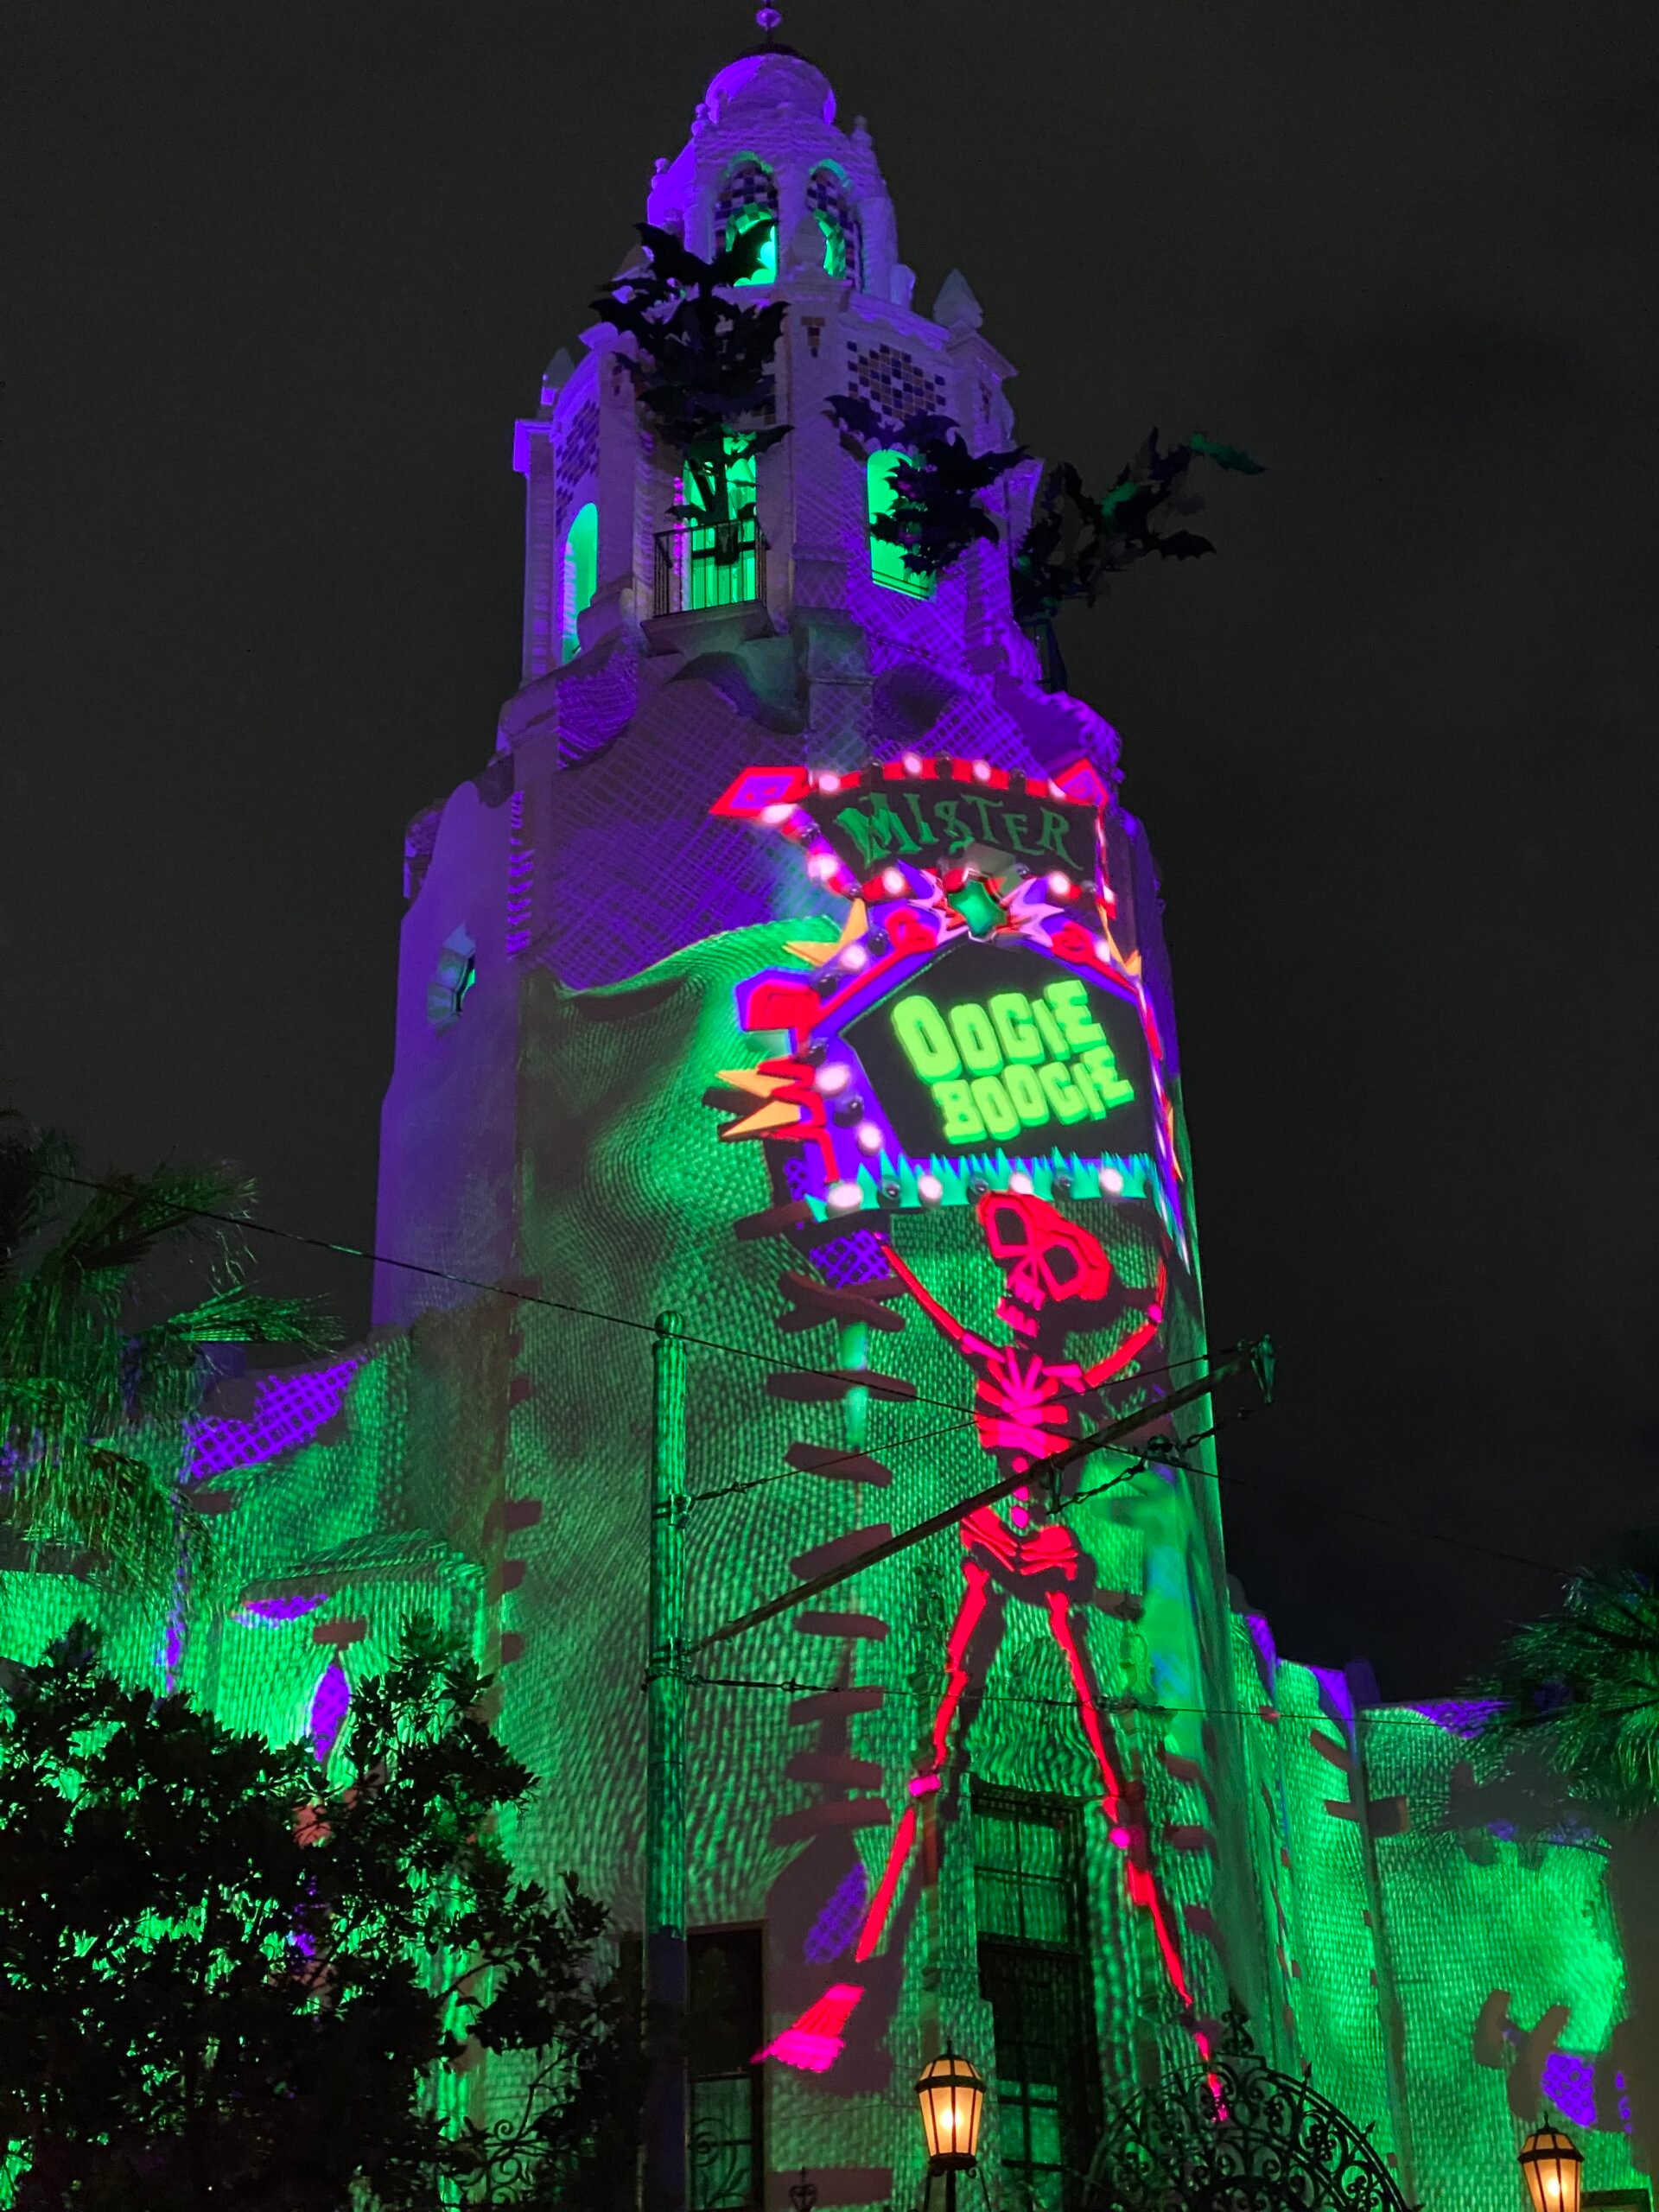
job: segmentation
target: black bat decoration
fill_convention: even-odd
[[[1186,443],[1162,449],[1155,427],[1103,499],[1088,494],[1075,467],[1064,462],[1049,470],[1039,492],[1032,521],[1014,558],[1012,582],[1015,620],[1045,645],[1051,678],[1059,687],[1065,680],[1054,627],[1062,606],[1077,599],[1090,605],[1108,588],[1106,580],[1154,553],[1163,558],[1192,559],[1215,550],[1211,540],[1188,530],[1163,531],[1158,526],[1162,514],[1190,515],[1202,511],[1203,500],[1185,489],[1188,471],[1195,459],[1206,459],[1223,470],[1261,474],[1263,467],[1245,452],[1195,434]]]
[[[657,432],[680,453],[695,499],[671,510],[672,514],[713,524],[745,520],[753,513],[752,501],[735,510],[731,493],[732,468],[774,446],[791,433],[789,424],[755,424],[775,404],[775,382],[770,368],[787,308],[782,301],[747,307],[728,295],[758,270],[769,230],[765,224],[751,225],[709,262],[694,254],[672,233],[645,223],[636,226],[650,257],[648,268],[626,275],[593,302],[594,310],[635,341],[635,353],[621,357]]]
[[[997,541],[1001,534],[996,520],[980,503],[979,495],[1027,455],[1025,448],[974,454],[962,438],[955,418],[923,410],[891,423],[866,399],[856,394],[831,397],[827,410],[855,452],[876,448],[897,451],[902,457],[893,473],[893,506],[870,525],[874,537],[900,548],[907,571],[934,581],[976,540]]]

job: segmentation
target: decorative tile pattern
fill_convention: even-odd
[[[867,349],[848,340],[849,390],[868,399],[881,413],[896,422],[918,411],[944,411],[945,394],[944,378],[924,367],[909,353],[886,343]]]

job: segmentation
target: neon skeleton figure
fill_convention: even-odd
[[[1023,1475],[1064,1449],[1083,1401],[1130,1365],[1161,1327],[1167,1281],[1163,1264],[1140,1319],[1112,1352],[1088,1367],[1065,1357],[1068,1336],[1101,1325],[1114,1287],[1110,1262],[1099,1240],[1035,1196],[999,1191],[979,1198],[976,1215],[990,1250],[1007,1278],[996,1316],[1012,1332],[1012,1341],[996,1345],[968,1328],[932,1296],[896,1251],[886,1252],[892,1268],[931,1321],[970,1367],[976,1377],[975,1421],[980,1441],[1005,1475]],[[1141,1793],[1124,1775],[1087,1656],[1078,1589],[1083,1558],[1071,1529],[1046,1518],[1046,1492],[1039,1481],[1014,1491],[1007,1522],[991,1505],[976,1508],[960,1522],[965,1590],[946,1645],[946,1682],[932,1721],[927,1762],[909,1783],[913,1802],[941,1789],[959,1706],[970,1681],[969,1652],[995,1592],[1044,1606],[1075,1692],[1078,1715],[1099,1775],[1103,1805],[1115,1845],[1124,1853],[1129,1900],[1149,1911],[1166,1972],[1184,2005],[1192,2002],[1167,1904],[1154,1875]],[[860,1963],[876,1951],[896,1904],[918,1837],[919,1804],[912,1802],[898,1825],[855,1949]]]

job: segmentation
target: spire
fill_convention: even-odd
[[[943,283],[933,304],[932,319],[950,331],[979,329],[983,321],[982,308],[967,280],[959,269],[953,268]]]

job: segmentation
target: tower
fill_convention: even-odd
[[[837,2173],[842,2202],[882,2201],[895,2185],[885,2101],[939,2042],[1010,2047],[1041,2006],[1077,2079],[1031,2079],[999,2113],[1012,2171],[1039,2190],[1085,2156],[1102,2088],[1181,2063],[1227,1993],[1217,1949],[1228,1878],[1213,1853],[1154,1844],[1206,1771],[1199,1686],[1226,1673],[1230,1631],[1213,1498],[1202,1474],[1151,1469],[1113,1501],[1047,1514],[1039,1464],[1090,1422],[1157,1398],[1203,1345],[1173,1014],[1146,840],[1118,804],[1116,735],[1083,702],[1048,691],[1010,607],[1009,560],[1038,474],[1027,464],[986,496],[997,534],[922,579],[871,528],[890,493],[893,454],[853,450],[829,403],[861,398],[886,420],[945,415],[975,451],[1012,442],[1007,363],[958,272],[920,312],[868,130],[841,127],[828,80],[800,54],[768,45],[715,76],[683,150],[652,178],[646,219],[705,259],[760,226],[753,297],[785,301],[770,411],[790,432],[754,465],[753,518],[723,576],[686,505],[678,454],[639,403],[625,333],[602,321],[552,365],[514,448],[527,493],[523,684],[502,714],[493,763],[411,830],[395,1070],[385,1111],[378,1248],[475,1283],[511,1282],[555,1303],[492,1313],[464,1283],[383,1270],[376,1318],[454,1344],[507,1400],[488,1465],[442,1497],[423,1475],[418,1514],[472,1548],[486,1482],[500,1516],[539,1508],[498,1597],[503,1731],[584,1818],[568,1832],[550,1802],[530,1849],[582,1866],[637,1912],[644,1524],[645,1345],[619,1325],[671,1307],[686,1317],[692,1375],[690,1587],[695,1633],[1003,1475],[1034,1474],[1012,1503],[749,1635],[697,1694],[692,1761],[693,1922],[743,1937],[766,2006],[739,2069],[765,2047],[769,2163]],[[1156,1697],[1192,1710],[1149,1732],[1140,1709]],[[580,1652],[583,1719],[564,1707]]]

